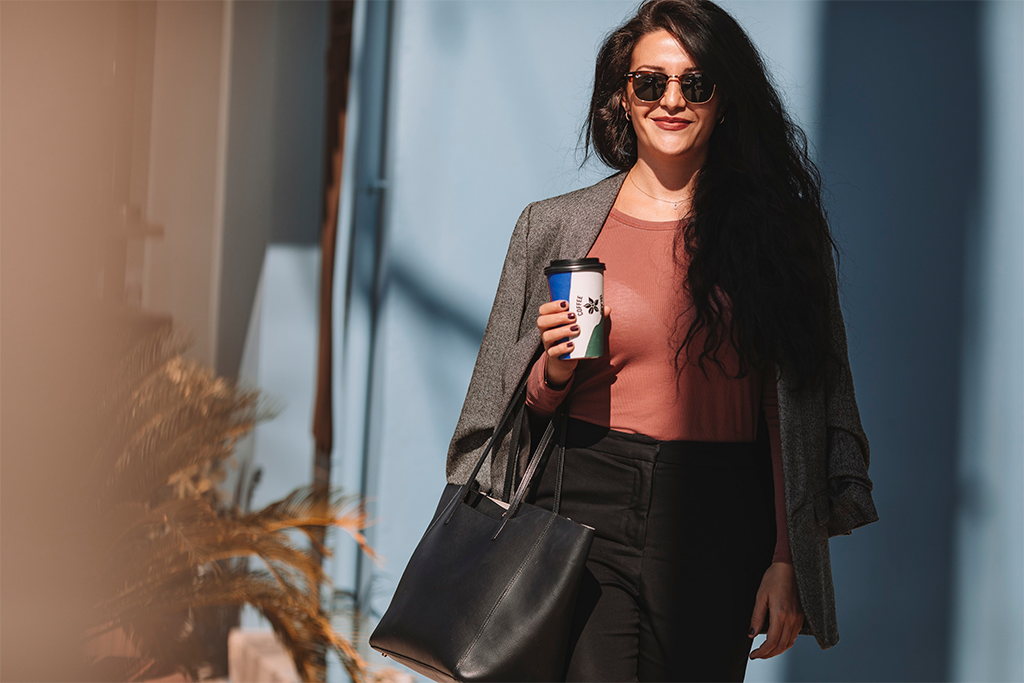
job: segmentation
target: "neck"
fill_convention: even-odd
[[[663,158],[646,155],[642,149],[636,163],[630,172],[635,182],[639,183],[642,188],[653,195],[667,199],[673,198],[688,199],[692,197],[696,175],[704,162],[706,153],[697,158],[693,155],[685,155],[681,157]]]

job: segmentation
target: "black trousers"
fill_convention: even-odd
[[[748,635],[756,593],[773,555],[776,537],[773,481],[767,428],[762,411],[757,440],[750,442],[659,441],[652,437],[615,431],[573,418],[568,418],[560,514],[596,529],[573,620],[565,681],[743,681],[753,640]],[[552,509],[556,475],[555,450],[551,448],[531,484],[527,500],[547,509]]]

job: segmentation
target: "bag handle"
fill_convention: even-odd
[[[522,420],[517,417],[513,417],[513,424],[509,452],[509,456],[507,460],[505,480],[502,489],[501,499],[506,502],[509,500],[514,492],[516,475],[518,471],[518,464],[521,438],[523,430],[522,425]],[[526,411],[525,402],[520,411]]]
[[[559,443],[556,448],[557,454],[557,472],[555,492],[552,514],[557,514],[559,509],[561,488],[564,465],[565,435],[568,416],[567,400],[557,408],[536,451],[532,457],[523,478],[510,503],[508,509],[502,514],[503,520],[491,540],[495,540],[507,522],[515,513],[525,496],[535,473],[547,447],[547,443],[551,438],[556,422],[560,423],[560,434]]]
[[[515,393],[510,401],[483,451],[466,481],[460,488],[458,493],[453,499],[454,504],[450,503],[451,509],[444,523],[447,524],[451,519],[455,510],[464,501],[469,488],[482,466],[487,456],[491,452],[498,434],[502,431],[514,408],[526,391],[529,372],[521,380]],[[546,430],[538,447],[538,452],[543,452],[554,431],[554,419],[553,417]]]
[[[569,402],[575,390],[574,386],[569,394],[557,408],[534,455],[531,459],[520,485],[513,496],[508,508],[502,515],[503,521],[491,540],[496,538],[509,519],[513,516],[527,494],[532,479],[545,452],[556,422],[560,423],[559,443],[556,449],[557,453],[557,472],[552,514],[557,516],[560,506],[560,497],[563,478],[565,451],[565,444],[568,416],[568,408]]]

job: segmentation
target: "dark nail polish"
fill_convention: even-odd
[[[563,308],[563,309],[567,307],[568,303],[565,301],[561,301],[560,303],[560,307]]]
[[[571,312],[568,313],[568,318],[571,320],[575,319],[576,316],[575,313]]]
[[[570,341],[570,342],[567,343],[567,346],[571,348],[574,347],[574,343]]]
[[[577,325],[572,325],[570,328],[570,330],[574,332],[579,330],[579,326]]]
[[[755,635],[755,629],[752,627],[751,627],[748,633],[748,635]]]

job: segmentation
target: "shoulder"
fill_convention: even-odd
[[[536,201],[527,206],[523,213],[528,213],[531,223],[556,222],[576,214],[585,213],[594,202],[614,198],[620,188],[625,172],[617,171],[611,175],[591,185],[552,197]]]

